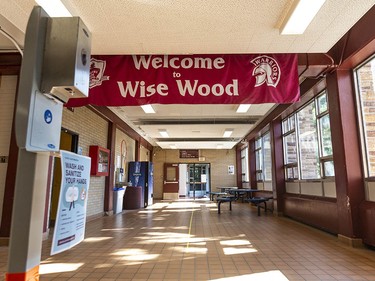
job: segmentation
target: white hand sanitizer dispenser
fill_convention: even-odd
[[[19,147],[31,152],[48,151],[58,151],[60,146],[60,139],[63,104],[67,102],[69,98],[88,96],[91,44],[91,34],[79,18],[50,18],[41,7],[34,7],[27,26],[23,59],[21,69],[16,112],[16,140]]]

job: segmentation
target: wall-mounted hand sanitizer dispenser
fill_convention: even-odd
[[[91,34],[80,18],[76,17],[70,18],[49,18],[47,25],[45,48],[43,65],[41,90],[42,92],[60,100],[65,103],[72,97],[88,97],[91,49]]]
[[[32,152],[47,151],[58,151],[60,147],[60,140],[63,104],[73,97],[84,97],[88,96],[91,43],[91,35],[79,18],[50,18],[41,7],[36,6],[31,13],[26,30],[24,54],[21,69],[17,101],[15,129],[18,146]]]
[[[31,151],[55,151],[59,150],[60,144],[60,140],[62,117],[62,106],[61,102],[56,101],[47,97],[40,93],[34,95],[35,98],[33,110],[31,112],[32,116],[31,121],[31,129],[29,132],[29,141],[26,142],[26,150]]]

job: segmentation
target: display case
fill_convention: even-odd
[[[110,150],[99,146],[90,146],[89,149],[89,155],[91,158],[91,170],[90,174],[94,176],[108,176],[109,172]]]

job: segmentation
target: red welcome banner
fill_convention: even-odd
[[[256,55],[110,55],[92,56],[91,61],[89,98],[70,99],[66,106],[70,107],[81,106],[89,104],[103,106],[127,106],[149,104],[246,104],[269,103],[292,103],[299,100],[298,57],[294,54],[260,54]]]

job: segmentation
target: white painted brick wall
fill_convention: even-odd
[[[62,127],[79,134],[79,139],[78,146],[82,148],[82,154],[89,157],[89,145],[96,145],[107,148],[108,128],[108,122],[96,114],[86,107],[78,107],[80,108],[75,108],[73,112],[64,108],[63,114]],[[104,202],[105,176],[100,177],[91,177],[89,191],[88,195],[87,214],[88,217],[104,213]]]

